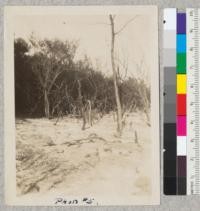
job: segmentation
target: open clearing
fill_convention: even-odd
[[[33,194],[42,194],[52,192],[61,192],[67,196],[76,195],[92,195],[97,197],[108,196],[112,195],[114,197],[123,194],[123,198],[137,195],[147,195],[151,194],[151,158],[151,141],[150,128],[145,122],[145,117],[143,113],[138,112],[129,114],[121,138],[116,137],[116,125],[111,114],[105,115],[100,121],[90,128],[85,130],[81,130],[82,121],[74,118],[64,117],[55,125],[56,119],[49,120],[47,119],[16,119],[16,147],[17,183],[17,192],[18,196]]]

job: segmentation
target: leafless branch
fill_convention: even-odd
[[[137,14],[136,16],[126,22],[119,30],[115,32],[115,36],[116,35],[123,31],[127,25],[137,18],[138,16]]]
[[[57,72],[54,77],[51,81],[50,86],[49,84],[48,92],[49,92],[54,84],[54,83],[58,77],[62,72],[62,71],[58,72]]]
[[[113,21],[115,19],[116,15],[112,15]]]
[[[127,76],[128,68],[128,62],[124,62],[122,63],[120,59],[116,57],[115,58],[115,59],[118,63],[120,66],[121,67],[123,68],[125,72],[123,78],[122,75],[119,74],[119,75],[121,79],[121,80],[125,80]]]

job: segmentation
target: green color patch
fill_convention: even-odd
[[[186,74],[186,53],[177,53],[177,73],[180,74]]]

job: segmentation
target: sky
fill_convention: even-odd
[[[20,37],[28,40],[32,32],[37,37],[41,39],[46,38],[50,39],[73,40],[78,40],[79,45],[75,59],[77,60],[83,58],[86,54],[90,59],[94,66],[98,65],[103,73],[110,75],[112,74],[110,50],[111,44],[111,30],[109,16],[107,15],[77,15],[79,14],[71,15],[56,14],[50,15],[43,15],[16,15],[14,22],[14,28],[15,38]],[[121,74],[124,75],[124,65],[128,70],[128,76],[145,77],[149,78],[150,71],[154,66],[154,62],[152,59],[155,52],[156,32],[155,25],[155,16],[148,13],[146,14],[137,14],[133,12],[133,14],[116,15],[115,20],[115,30],[117,31],[126,23],[133,18],[136,18],[128,24],[116,37],[116,45],[115,52],[117,60],[116,60],[119,65]]]

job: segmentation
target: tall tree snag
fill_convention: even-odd
[[[112,15],[109,15],[111,27],[111,60],[113,75],[114,88],[115,92],[115,97],[117,108],[117,132],[118,132],[120,136],[122,132],[122,112],[120,99],[119,95],[119,91],[117,75],[116,69],[114,56],[115,52],[115,32],[114,23],[114,19]]]

